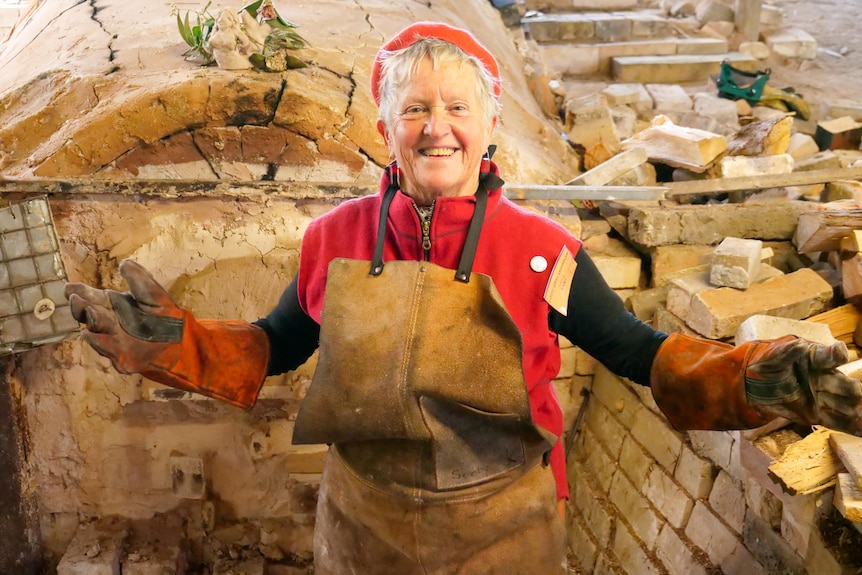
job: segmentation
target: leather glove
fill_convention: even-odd
[[[749,401],[759,409],[804,424],[821,424],[833,429],[859,433],[862,429],[862,383],[839,372],[835,368],[848,362],[848,352],[844,342],[837,342],[829,346],[812,342],[793,336],[786,336],[770,342],[756,342],[745,372],[745,386]]]
[[[99,289],[80,283],[67,283],[65,290],[74,318],[87,326],[81,335],[99,354],[108,358],[120,373],[139,373],[159,383],[213,397],[241,407],[252,407],[265,378],[269,354],[268,338],[262,329],[247,322],[233,321],[197,320],[192,313],[179,307],[164,288],[140,265],[130,260],[123,260],[118,269],[130,288],[128,293]]]
[[[663,342],[654,359],[651,371],[651,388],[657,404],[673,426],[678,430],[698,429],[721,430],[754,428],[763,425],[779,415],[805,425],[819,424],[857,434],[862,428],[862,384],[834,370],[848,359],[846,348],[841,342],[828,346],[807,341],[794,336],[787,336],[771,341],[750,341],[735,347],[722,342],[673,333]]]

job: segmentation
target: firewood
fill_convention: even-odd
[[[853,304],[845,304],[822,313],[809,317],[804,321],[812,321],[827,324],[834,337],[839,340],[849,343],[853,341],[853,335],[859,325],[862,318],[862,313]]]
[[[837,484],[837,474],[846,470],[841,461],[829,447],[830,429],[815,425],[815,431],[801,440],[787,447],[782,456],[775,460],[768,468],[769,475],[779,482],[786,491],[792,495],[802,495],[820,491]]]
[[[789,115],[783,117],[756,121],[742,127],[728,142],[728,155],[734,155],[757,156],[783,154],[787,152],[790,139],[790,132],[793,125],[793,117]]]

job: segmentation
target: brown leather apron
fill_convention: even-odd
[[[369,275],[367,262],[337,258],[330,263],[321,328],[319,365],[295,423],[294,443],[332,443],[320,485],[314,538],[315,572],[319,575],[565,574],[565,527],[556,512],[556,489],[552,472],[543,460],[556,438],[533,423],[523,374],[521,337],[489,276],[469,273],[476,246],[467,247],[455,280],[451,270],[423,261],[389,261],[383,274],[381,237]],[[478,208],[473,220],[481,225],[484,210]]]

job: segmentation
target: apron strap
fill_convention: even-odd
[[[476,194],[476,206],[473,213],[457,270],[455,274],[455,280],[468,283],[470,278],[487,206],[489,189],[496,189],[504,185],[504,181],[492,172],[482,170]],[[390,206],[399,188],[397,166],[391,164],[387,169],[390,173],[390,184],[384,193],[381,204],[375,248],[371,262],[370,275],[377,276],[382,273],[384,265],[383,256],[386,225]],[[482,161],[488,163],[497,146],[489,146],[488,152]]]
[[[383,259],[385,232],[389,209],[392,201],[398,189],[397,183],[393,182],[388,187],[384,194],[381,204],[375,249],[371,263],[370,275],[377,276],[381,274],[384,266]]]

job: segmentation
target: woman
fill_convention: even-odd
[[[470,574],[487,573],[565,574],[565,530],[559,515],[568,493],[562,445],[562,414],[550,383],[560,368],[559,333],[620,374],[652,388],[658,404],[678,428],[726,429],[761,425],[779,413],[807,423],[819,421],[858,430],[860,386],[832,369],[847,359],[843,344],[829,348],[791,337],[739,346],[656,332],[627,313],[617,295],[607,287],[579,241],[555,223],[519,208],[502,196],[500,174],[487,153],[498,117],[501,80],[495,58],[468,32],[442,24],[423,22],[407,27],[381,49],[372,68],[372,91],[381,112],[377,126],[394,159],[383,175],[379,194],[346,202],[310,224],[303,241],[299,271],[273,312],[255,323],[198,320],[182,308],[138,265],[127,260],[119,267],[132,292],[127,295],[71,283],[67,289],[75,316],[89,327],[83,337],[123,372],[139,372],[156,381],[214,396],[244,408],[253,404],[265,376],[296,368],[320,346],[319,364],[295,424],[294,443],[330,443],[319,495],[314,543],[316,573]]]

